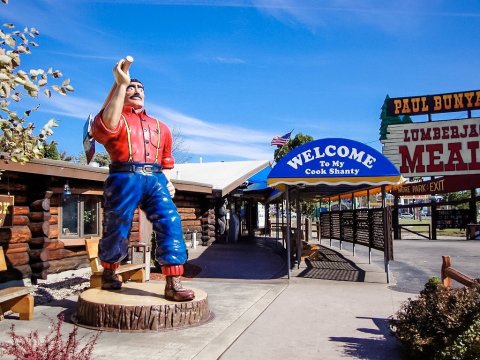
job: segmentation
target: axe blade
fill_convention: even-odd
[[[91,127],[93,122],[93,118],[92,115],[89,115],[88,118],[85,123],[83,129],[83,147],[85,152],[87,165],[89,164],[93,157],[95,153],[95,141],[92,136],[91,133]]]

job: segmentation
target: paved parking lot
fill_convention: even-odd
[[[428,279],[434,276],[440,277],[442,261],[442,255],[450,255],[453,267],[470,276],[476,278],[480,278],[480,240],[466,240],[463,238],[451,238],[443,237],[437,240],[416,239],[404,240],[394,240],[394,261],[390,261],[390,270],[393,277],[393,283],[390,287],[394,290],[412,293],[419,293],[423,288]],[[372,253],[372,262],[383,268],[383,253],[375,250]],[[361,246],[356,246],[356,256],[361,257],[368,257],[368,249]],[[344,250],[351,253],[352,249],[351,244],[343,242],[342,246]],[[338,249],[339,241],[332,241],[333,246]],[[329,240],[322,240],[322,244],[326,245],[329,244]]]

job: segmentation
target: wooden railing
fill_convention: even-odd
[[[473,286],[475,280],[452,267],[451,260],[450,256],[442,256],[442,263],[441,274],[442,282],[445,287],[452,287],[452,279],[468,287]]]
[[[430,224],[418,224],[412,223],[410,224],[404,223],[401,224],[393,226],[394,228],[397,227],[398,229],[398,239],[401,239],[401,231],[404,230],[429,240],[431,239],[431,229]],[[412,229],[408,227],[427,227],[428,229],[428,236],[420,232],[412,230]]]

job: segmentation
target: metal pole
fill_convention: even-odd
[[[341,199],[339,194],[338,196],[338,200],[339,212],[339,216],[341,220],[341,216],[342,218],[341,214],[342,210],[341,209]],[[342,236],[340,236],[340,238],[339,249],[342,250]],[[342,233],[342,224],[340,220],[340,234]]]
[[[389,262],[387,259],[385,262],[385,270],[387,279],[387,283],[390,283],[389,268]]]
[[[290,235],[291,231],[290,216],[289,193],[289,187],[288,184],[286,189],[285,196],[286,202],[287,230],[286,239],[285,239],[287,243],[286,247],[287,249],[287,259],[288,275],[288,279],[290,279],[291,275],[291,265],[290,256],[291,246]],[[282,215],[282,219],[283,221],[283,217]]]
[[[390,283],[389,274],[389,261],[388,256],[384,256],[384,263],[387,280],[387,283]],[[382,209],[384,209],[385,209],[386,205],[386,189],[385,185],[382,185],[381,187],[382,201]],[[383,216],[385,222],[385,211],[383,210]],[[384,234],[384,236],[387,236],[387,234]],[[385,225],[384,223],[384,227],[385,229]]]
[[[355,247],[356,233],[355,228],[356,230],[356,218],[355,214],[356,206],[354,193],[352,192],[351,196],[352,210],[352,214],[354,230],[353,235],[354,235],[352,241],[352,255],[355,256]]]
[[[279,202],[277,202],[276,205],[276,242],[278,246],[279,232],[279,224],[280,226],[279,219]]]
[[[296,205],[297,223],[296,221],[297,227],[297,234],[296,238],[297,252],[297,266],[298,270],[300,268],[301,256],[302,249],[301,238],[302,229],[301,228],[301,211],[300,196],[300,192],[298,188],[297,187],[296,200]]]
[[[331,201],[329,197],[329,213],[330,211],[329,217],[330,233],[329,242],[329,246],[332,247],[332,239],[331,232],[332,234],[331,223],[332,225],[331,217],[332,219],[331,212]]]

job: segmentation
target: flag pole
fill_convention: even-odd
[[[290,134],[289,138],[286,143],[279,148],[280,149],[276,148],[278,149],[277,156],[274,157],[274,161],[276,164],[277,160],[277,157],[278,155],[281,151],[286,144],[287,146],[287,144],[290,140],[291,136],[291,132],[292,133],[294,129],[293,129],[288,133]]]

